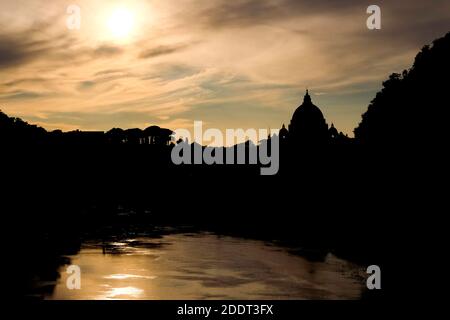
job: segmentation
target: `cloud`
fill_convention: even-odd
[[[95,73],[94,76],[100,76],[114,74],[127,72],[127,69],[125,68],[118,68],[114,69],[114,68],[112,69],[106,69]]]
[[[7,67],[17,65],[27,61],[32,59],[33,55],[31,51],[27,48],[25,44],[19,42],[15,39],[10,37],[0,36],[0,67],[4,68]]]
[[[202,69],[197,67],[190,66],[186,64],[174,63],[168,63],[164,64],[159,64],[154,66],[154,70],[149,72],[140,79],[146,81],[144,80],[159,79],[165,81],[173,81],[193,76],[200,73]]]
[[[25,31],[8,34],[0,34],[0,67],[5,68],[13,67],[28,63],[45,56],[50,52],[57,48],[59,43],[58,39],[38,39],[38,33],[35,28],[33,28]]]
[[[70,35],[66,33],[56,34],[47,34],[33,28],[27,30],[8,34],[0,34],[0,68],[10,68],[17,67],[37,61],[45,60],[49,63],[56,63],[60,62],[65,63],[69,62],[81,61],[85,62],[94,59],[99,59],[112,57],[123,53],[123,49],[119,47],[110,45],[102,45],[91,47],[81,47],[77,46],[77,41]]]
[[[174,45],[163,45],[156,47],[144,50],[139,54],[139,58],[143,59],[154,58],[160,56],[172,54],[185,49],[189,46],[185,44],[176,44]]]
[[[32,83],[43,83],[50,80],[38,77],[31,77],[29,78],[20,78],[10,81],[5,82],[0,84],[1,85],[7,87],[12,87],[23,84]]]
[[[119,47],[110,45],[102,45],[92,50],[92,56],[97,57],[109,57],[117,55],[123,53],[123,49]]]
[[[78,85],[78,89],[81,90],[86,90],[90,89],[94,87],[96,83],[93,81],[83,81]]]
[[[192,20],[208,25],[214,28],[220,28],[232,26],[236,27],[243,26],[254,26],[258,24],[270,24],[285,19],[296,18],[313,14],[338,14],[343,11],[360,7],[364,10],[370,3],[365,6],[358,0],[343,0],[339,1],[331,0],[324,0],[320,1],[314,0],[274,0],[270,1],[250,0],[236,0],[232,1],[222,0],[218,0],[211,6],[197,12]]]
[[[6,101],[17,100],[26,100],[38,98],[45,96],[45,94],[29,91],[22,91],[18,90],[20,91],[15,91],[4,94],[0,94],[0,100]]]

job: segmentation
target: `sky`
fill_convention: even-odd
[[[305,89],[309,88],[314,103],[322,110],[328,123],[351,136],[363,113],[390,73],[402,71],[412,65],[415,56],[422,47],[450,31],[450,0],[399,0],[393,1],[317,0],[71,0],[0,0],[0,109],[9,115],[19,117],[50,130],[108,130],[114,127],[143,129],[153,124],[172,129],[182,128],[191,129],[194,121],[202,121],[205,128],[262,128],[279,129],[283,123],[288,125],[294,111],[302,102]],[[382,30],[369,30],[366,25],[367,7],[376,3],[381,9]],[[67,26],[67,19],[75,16],[66,11],[71,4],[80,7],[80,29]]]

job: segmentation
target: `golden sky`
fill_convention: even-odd
[[[393,72],[399,72],[412,65],[414,57],[422,46],[450,31],[450,0],[419,1],[295,0],[69,0],[0,0],[0,109],[11,116],[18,116],[49,129],[107,130],[113,127],[142,128],[155,124],[173,129],[192,127],[194,119],[204,121],[205,127],[224,128],[280,128],[283,123],[288,124],[295,108],[301,103],[306,87],[310,89],[314,103],[321,108],[329,124],[333,122],[338,129],[350,134],[385,79]],[[382,29],[374,32],[366,28],[367,6],[378,3],[382,11]],[[68,5],[78,5],[81,9],[80,30],[66,28]]]

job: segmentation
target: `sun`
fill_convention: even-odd
[[[121,7],[113,10],[107,21],[107,26],[111,35],[114,39],[121,40],[125,40],[130,37],[134,27],[135,22],[135,18],[134,13],[130,10],[126,8]]]

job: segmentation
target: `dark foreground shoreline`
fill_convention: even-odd
[[[77,150],[10,150],[2,160],[4,191],[0,209],[3,220],[2,228],[11,251],[8,283],[14,296],[21,297],[32,288],[35,277],[56,279],[58,267],[67,262],[64,257],[78,252],[83,240],[90,237],[119,237],[136,228],[148,232],[191,232],[206,231],[218,234],[270,241],[291,248],[293,252],[312,260],[320,259],[329,252],[362,265],[386,265],[389,261],[390,234],[395,228],[394,220],[388,220],[401,203],[396,192],[399,182],[405,183],[404,176],[393,161],[384,163],[383,159],[354,149],[344,151],[313,151],[295,162],[294,169],[285,156],[281,158],[280,173],[275,176],[259,176],[259,167],[245,166],[220,167],[200,166],[173,166],[155,157],[152,149],[128,148],[111,157],[113,150],[93,149]],[[370,167],[368,163],[378,163],[377,168]],[[385,186],[381,193],[377,188],[381,185]]]

